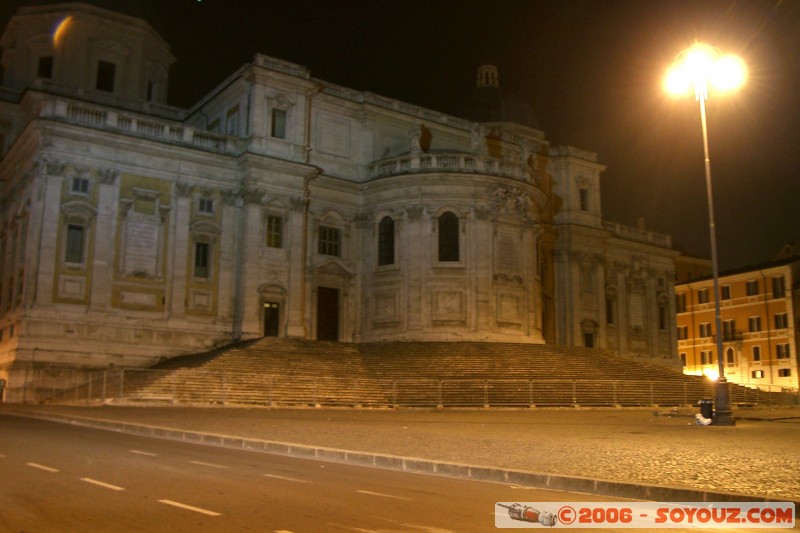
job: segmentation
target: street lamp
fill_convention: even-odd
[[[718,369],[719,376],[716,383],[716,407],[713,424],[727,426],[736,425],[732,413],[727,381],[725,375],[721,321],[718,265],[715,227],[712,194],[712,187],[705,102],[708,97],[709,85],[720,92],[735,91],[746,81],[747,71],[743,61],[735,55],[727,54],[723,55],[717,48],[696,41],[694,45],[680,53],[667,71],[665,79],[665,87],[668,92],[677,96],[688,95],[693,89],[695,97],[699,104],[704,147],[705,167],[712,263]]]

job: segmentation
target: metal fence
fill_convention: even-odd
[[[715,383],[702,379],[663,381],[632,380],[496,379],[355,379],[303,376],[263,375],[187,370],[118,369],[102,371],[60,370],[57,375],[29,381],[5,391],[5,401],[17,403],[98,404],[133,404],[138,403],[297,406],[425,407],[448,408],[531,407],[544,406],[676,406],[697,404],[700,399],[715,397]],[[799,391],[775,387],[771,390],[762,390],[729,384],[729,394],[734,405],[775,406],[800,404]]]

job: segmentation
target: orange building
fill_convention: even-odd
[[[798,334],[799,328],[797,311],[800,304],[800,257],[796,257],[723,273],[719,277],[720,309],[725,377],[731,382],[756,387],[766,390],[798,389]],[[676,282],[676,322],[679,355],[683,362],[685,374],[706,375],[713,379],[718,377],[718,360],[716,334],[713,277],[707,276],[684,282]]]

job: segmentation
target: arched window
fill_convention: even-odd
[[[459,219],[453,212],[445,212],[438,218],[438,260],[441,262],[458,262],[460,259],[459,246]]]
[[[393,220],[390,216],[385,216],[380,221],[378,229],[378,266],[394,264],[394,241],[395,225]]]

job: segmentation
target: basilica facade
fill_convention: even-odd
[[[492,108],[491,95],[499,92],[498,70],[491,64],[478,67],[475,91],[484,96],[472,117],[462,118],[315,79],[306,67],[258,54],[188,110],[166,105],[169,67],[174,60],[167,43],[144,20],[84,3],[21,8],[2,35],[4,78],[0,101],[0,380],[13,368],[147,366],[173,356],[202,351],[243,339],[278,336],[349,342],[456,341],[538,343],[596,347],[622,354],[675,362],[674,253],[669,237],[603,220],[599,180],[604,167],[592,152],[567,146],[551,146],[537,125]]]

